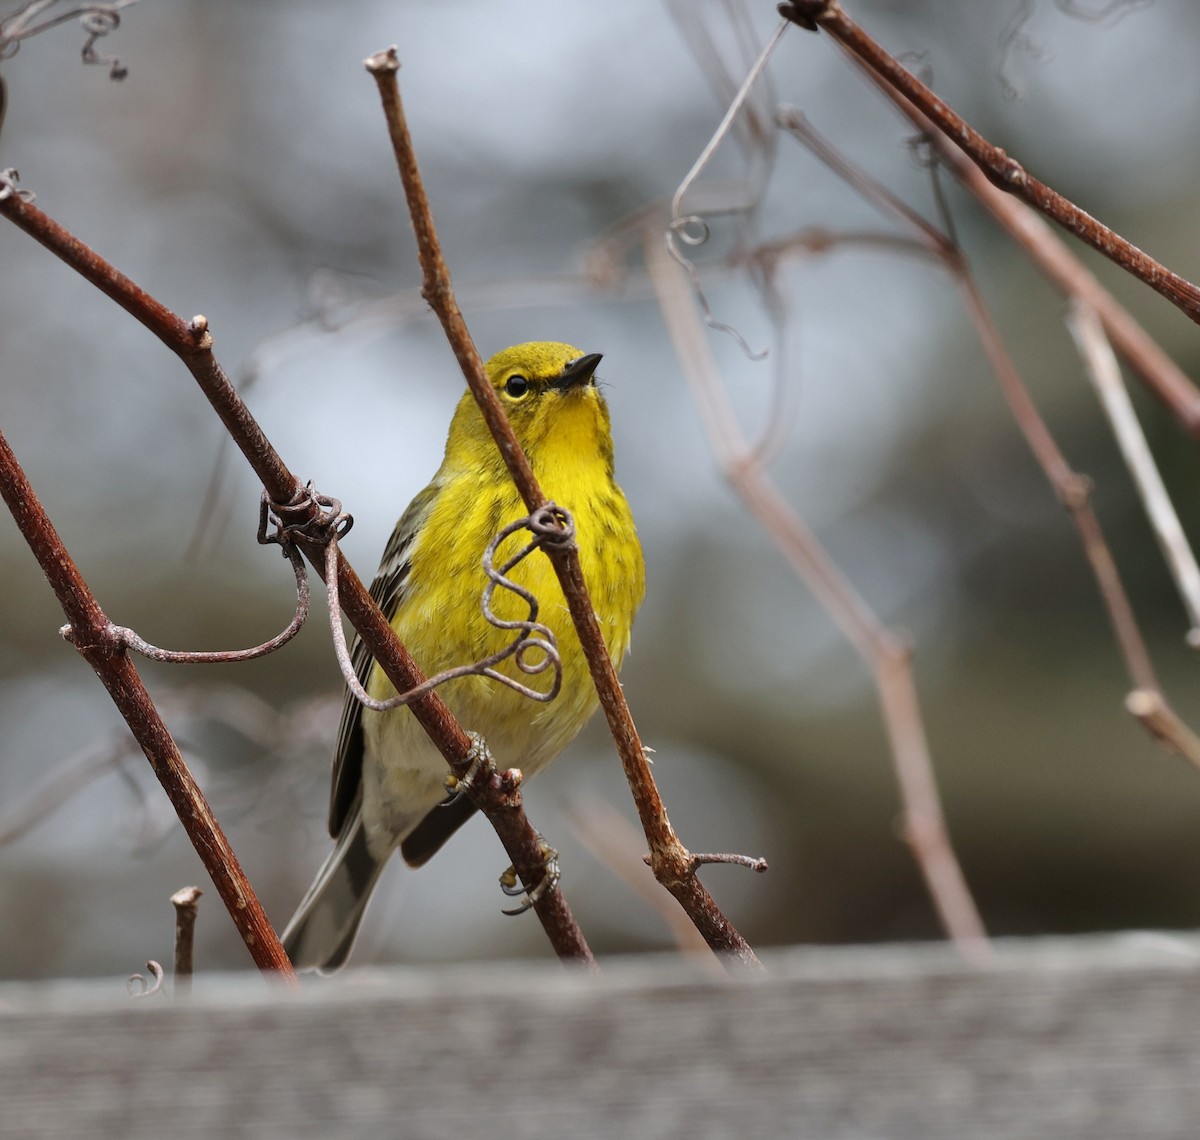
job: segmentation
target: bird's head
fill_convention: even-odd
[[[595,372],[602,354],[585,354],[571,345],[554,342],[530,342],[505,349],[486,361],[485,369],[517,437],[535,467],[552,453],[570,453],[582,461],[595,456],[611,465],[612,448],[607,407],[595,384]],[[477,458],[500,458],[472,395],[468,391],[459,406],[451,438],[457,433]]]

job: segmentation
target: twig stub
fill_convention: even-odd
[[[398,49],[395,44],[388,48],[372,54],[364,60],[364,66],[372,75],[395,74],[400,68],[400,63],[398,57]]]
[[[181,889],[173,894],[170,900],[176,912],[174,955],[174,990],[177,995],[190,991],[194,964],[194,934],[199,899],[203,892],[199,887],[190,886]]]

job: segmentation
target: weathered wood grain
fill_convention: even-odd
[[[123,981],[0,987],[0,1137],[142,1138],[293,1137],[713,1137],[883,1140],[893,1138],[1155,1138],[1200,1136],[1200,941],[1168,935],[1002,944],[996,970],[974,973],[944,947],[910,946],[777,952],[766,957],[767,977],[712,979],[676,959],[609,962],[598,978],[550,964],[356,973],[309,983],[299,994],[273,990],[258,977],[197,976],[191,1001],[126,998]]]

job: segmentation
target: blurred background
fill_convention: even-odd
[[[414,248],[366,54],[397,43],[406,109],[461,302],[483,355],[520,340],[557,339],[603,354],[620,477],[640,525],[650,584],[623,680],[677,830],[690,849],[766,855],[768,875],[715,866],[702,877],[753,945],[939,938],[935,913],[897,828],[899,798],[870,673],[721,478],[635,250],[613,253],[619,273],[602,289],[584,282],[588,253],[638,210],[669,198],[719,123],[729,94],[713,76],[743,72],[778,23],[773,4],[506,3],[141,0],[97,50],[119,55],[129,78],[78,62],[84,34],[70,23],[28,41],[0,67],[9,91],[0,166],[17,168],[42,207],[177,312],[208,316],[218,355],[287,462],[356,516],[345,552],[368,580],[397,515],[434,470],[462,380],[433,317],[423,314]],[[743,275],[722,270],[746,220],[714,218],[712,240],[695,253],[714,312],[770,357],[752,361],[728,335],[710,335],[745,432],[784,428],[771,473],[869,604],[914,644],[916,674],[950,832],[987,927],[996,935],[1196,926],[1200,919],[1200,775],[1161,750],[1122,709],[1128,683],[1076,536],[1015,428],[948,277],[927,260],[849,246],[780,266],[781,326]],[[287,623],[291,575],[276,553],[254,545],[258,490],[243,462],[227,455],[223,490],[200,553],[188,549],[205,507],[221,432],[189,375],[148,333],[7,222],[0,226],[0,425],[108,615],[162,646],[199,649],[251,645]],[[89,669],[57,635],[62,613],[11,522],[0,521],[0,977],[126,974],[171,953],[171,892],[192,881],[207,889],[198,927],[197,968],[248,967],[248,958],[163,796]],[[1198,7],[1166,2],[1089,22],[1046,0],[956,5],[859,0],[850,12],[892,51],[928,71],[939,94],[1032,171],[1186,276],[1200,278]],[[255,664],[210,668],[139,664],[274,921],[284,924],[329,847],[323,826],[340,679],[319,615],[287,649]],[[1095,481],[1095,502],[1170,697],[1184,718],[1200,723],[1195,653],[1185,647],[1186,619],[1063,323],[1064,304],[972,201],[946,180],[954,224],[1009,346],[1069,460]],[[567,895],[597,953],[670,947],[665,921],[614,874],[614,864],[647,877],[634,813],[603,725],[597,722],[527,794],[531,819],[561,852]],[[550,955],[536,920],[501,917],[502,847],[478,819],[419,874],[391,867],[355,952],[358,964]],[[908,145],[911,132],[825,38],[790,29],[774,53],[759,100],[796,106],[838,147],[931,218],[930,178]],[[759,241],[808,227],[888,231],[869,208],[789,137],[749,155],[729,138],[699,184],[760,194]],[[1197,534],[1198,448],[1138,390],[1133,396],[1186,526]],[[1085,250],[1083,256],[1190,374],[1200,365],[1196,329],[1173,308]],[[786,411],[771,401],[782,368]]]

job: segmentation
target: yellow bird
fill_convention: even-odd
[[[465,795],[443,807],[448,766],[407,707],[379,713],[366,709],[347,691],[334,761],[329,829],[337,844],[281,937],[296,968],[338,969],[349,955],[373,888],[390,855],[399,846],[406,863],[416,867],[428,860],[475,810]],[[441,467],[401,516],[386,549],[370,592],[427,675],[482,659],[509,643],[514,635],[487,622],[480,603],[487,579],[481,561],[488,544],[507,524],[528,514],[469,390],[452,418]],[[632,622],[644,595],[644,562],[631,513],[614,474],[609,412],[594,379],[601,357],[561,343],[535,342],[510,347],[488,360],[485,368],[547,498],[572,512],[583,573],[612,659],[619,666],[629,648]],[[542,551],[535,551],[508,574],[539,600],[538,618],[556,637],[562,665],[562,687],[555,700],[541,704],[480,674],[451,679],[438,690],[465,728],[484,736],[499,768],[519,767],[527,778],[546,767],[583,727],[598,705],[585,658],[552,565]],[[385,700],[396,691],[359,641],[352,654],[356,670],[372,697]],[[529,609],[514,595],[497,590],[492,608],[503,619],[524,619]],[[498,567],[528,539],[528,531],[507,538],[495,555]],[[528,683],[511,659],[497,668]]]

